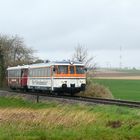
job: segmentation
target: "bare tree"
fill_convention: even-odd
[[[11,37],[3,35],[0,35],[0,43],[2,51],[3,51],[5,66],[12,66],[22,64],[28,64],[32,62],[36,58],[32,55],[34,54],[34,50],[33,49],[26,46],[23,39],[17,36],[13,36]]]
[[[12,45],[11,43],[12,48],[11,50],[12,62],[14,65],[21,64],[28,64],[32,62],[35,58],[33,55],[34,51],[33,49],[26,46],[24,42],[23,38],[21,38],[17,36],[16,36],[12,38]]]
[[[93,64],[93,58],[95,57],[91,56],[90,58],[88,51],[88,49],[87,48],[82,46],[83,45],[78,44],[78,45],[75,49],[75,51],[72,58],[73,61],[78,61],[84,63],[87,68],[95,68],[95,64],[96,66],[95,61]]]

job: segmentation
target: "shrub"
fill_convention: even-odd
[[[86,90],[80,94],[84,95],[82,96],[93,97],[107,98],[111,98],[112,100],[113,96],[110,90],[106,87],[97,83],[92,82],[94,81],[88,80],[87,79],[87,83]]]

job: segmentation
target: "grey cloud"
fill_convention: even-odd
[[[10,35],[17,34],[23,37],[28,45],[36,49],[42,57],[44,51],[50,54],[57,50],[58,56],[59,57],[63,56],[61,55],[67,56],[65,52],[69,53],[73,51],[75,46],[79,43],[83,44],[88,47],[91,52],[103,50],[118,50],[121,44],[124,49],[140,49],[140,43],[139,39],[140,35],[140,1],[138,0],[100,0],[72,0],[68,1],[64,0],[16,0],[8,1],[10,0],[0,0],[0,29],[1,33],[12,34]]]

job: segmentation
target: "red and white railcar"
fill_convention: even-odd
[[[16,88],[18,87],[37,90],[46,90],[52,92],[66,92],[75,93],[85,89],[86,83],[86,78],[85,69],[83,64],[79,62],[75,62],[64,61],[60,62],[53,62],[37,64],[30,65],[26,66],[16,67],[12,67],[7,69],[8,71],[8,84],[10,87],[14,87]],[[17,69],[19,70],[20,68],[20,71],[17,78],[11,77],[10,75],[10,71],[13,70],[17,73]]]

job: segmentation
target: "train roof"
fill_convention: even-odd
[[[56,66],[57,65],[61,65],[63,64],[66,65],[72,65],[70,64],[75,65],[85,65],[81,62],[75,61],[55,61]]]
[[[77,65],[84,66],[84,64],[80,62],[76,62],[64,61],[56,61],[52,62],[44,63],[34,64],[30,65],[29,68],[42,67],[50,66],[57,65]]]
[[[28,65],[22,65],[24,66],[17,65],[19,66],[9,67],[6,69],[8,70],[21,69],[26,69],[30,66]]]
[[[21,69],[34,68],[39,67],[43,67],[57,65],[75,65],[84,66],[84,64],[80,62],[72,61],[53,61],[55,62],[41,63],[34,64],[28,65],[18,66],[12,67],[8,67],[7,70]]]

